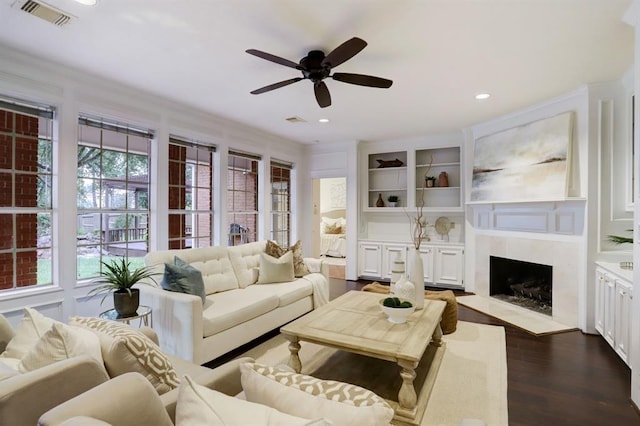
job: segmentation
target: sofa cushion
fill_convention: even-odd
[[[394,416],[394,411],[385,400],[370,391],[355,385],[331,380],[322,380],[307,375],[299,374],[275,367],[270,367],[255,363],[246,362],[240,365],[242,386],[247,400],[269,406],[286,413],[293,415],[304,415],[314,418],[326,418],[338,425],[388,425]]]
[[[278,297],[274,294],[260,294],[258,298],[253,298],[243,289],[238,289],[216,293],[206,298],[214,303],[203,308],[203,334],[205,338],[230,328],[266,313],[278,307],[279,301]]]
[[[100,340],[104,362],[109,375],[113,377],[129,372],[138,372],[147,378],[160,395],[178,386],[179,380],[175,371],[168,358],[155,343],[141,332],[127,325],[114,321],[83,317],[71,317],[70,324],[83,326],[96,332]]]
[[[246,425],[261,426],[281,425],[302,426],[309,424],[307,419],[282,413],[270,407],[235,398],[197,384],[189,376],[185,376],[180,384],[177,400],[175,422],[176,426]]]
[[[268,240],[266,244],[265,252],[269,255],[278,258],[280,257],[290,250],[293,254],[293,260],[295,277],[300,277],[310,273],[304,260],[302,252],[302,244],[299,239],[293,246],[286,250],[281,247],[274,241]]]
[[[160,280],[164,270],[164,264],[173,262],[176,255],[185,262],[197,269],[202,273],[205,291],[207,295],[222,291],[238,288],[238,280],[229,256],[228,249],[224,247],[213,246],[200,248],[173,250],[168,250],[152,252],[148,253],[145,257],[145,264],[151,266],[155,266]]]
[[[259,269],[260,255],[261,253],[265,253],[266,241],[259,241],[236,246],[228,247],[229,258],[233,267],[240,288],[246,288],[247,286],[255,283],[257,279],[257,274],[254,272]]]
[[[293,282],[280,283],[276,283],[268,285],[254,285],[242,290],[247,293],[247,298],[263,298],[269,295],[276,295],[279,301],[278,306],[280,307],[288,305],[313,294],[313,286],[308,280],[299,278],[292,281]]]
[[[17,370],[18,369],[12,368],[7,362],[6,364],[3,359],[3,361],[0,361],[0,382],[6,379],[17,375],[20,374]]]
[[[103,361],[99,339],[95,334],[88,330],[78,327],[69,326],[61,323],[54,323],[52,326],[23,357],[18,365],[18,370],[23,373],[35,370],[56,362],[77,356],[84,355],[88,355],[95,359],[102,365]]]
[[[165,263],[165,268],[163,278],[161,282],[161,287],[165,290],[190,294],[199,296],[204,304],[206,300],[206,296],[202,274],[199,270],[185,262],[175,255],[173,264],[169,263]]]
[[[271,256],[265,253],[260,253],[260,262],[259,273],[257,283],[260,284],[266,284],[286,282],[290,282],[294,280],[294,275],[293,256],[292,252],[288,252],[278,258]]]
[[[0,358],[4,358],[21,359],[38,341],[52,326],[56,321],[43,315],[33,308],[25,307],[23,317],[15,330],[15,335],[8,343],[4,352],[0,354]]]

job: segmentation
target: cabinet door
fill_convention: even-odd
[[[407,246],[404,244],[383,244],[382,261],[382,278],[386,279],[390,279],[394,260],[402,260],[405,264],[405,271],[407,271]]]
[[[459,288],[463,287],[463,248],[453,248],[437,247],[435,250],[435,284],[440,285],[449,286]]]
[[[614,338],[615,344],[614,348],[620,357],[628,364],[628,354],[630,342],[631,298],[632,289],[630,284],[621,280],[615,279],[615,300],[614,305],[615,309],[614,328]]]
[[[604,288],[603,321],[604,321],[603,328],[603,335],[606,341],[614,348],[615,342],[614,325],[615,323],[615,281],[608,275],[604,275]]]
[[[359,254],[358,258],[359,270],[359,275],[362,276],[376,278],[381,278],[382,274],[381,264],[382,256],[381,245],[378,243],[359,243]]]
[[[596,269],[596,280],[595,284],[596,288],[595,300],[596,304],[595,315],[595,327],[598,332],[604,336],[604,306],[605,278],[605,274],[601,269]]]
[[[423,262],[424,276],[424,283],[434,283],[434,251],[433,247],[429,247],[421,246],[420,250],[420,254],[422,258]]]

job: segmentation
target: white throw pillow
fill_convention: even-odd
[[[103,361],[99,338],[91,331],[78,327],[74,327],[59,323],[55,323],[24,356],[18,366],[18,370],[23,373],[35,370],[56,362],[81,355],[88,355],[97,360],[103,366]]]
[[[257,284],[264,284],[294,281],[295,277],[294,274],[293,255],[293,251],[288,251],[278,259],[265,253],[260,253],[260,264]]]
[[[11,367],[11,366],[4,362],[0,362],[0,382],[8,378],[18,375],[20,373],[15,369]]]
[[[46,317],[36,310],[28,307],[24,308],[24,315],[21,321],[15,329],[15,335],[8,343],[4,352],[0,354],[0,358],[6,358],[21,359],[39,340],[52,326],[57,321]]]
[[[310,420],[285,414],[269,407],[235,398],[197,384],[187,375],[183,377],[179,387],[175,415],[176,426],[214,426],[221,425],[284,426],[305,426],[310,424]]]
[[[269,367],[256,363],[247,362],[240,365],[242,387],[247,400],[272,407],[282,412],[297,416],[305,415],[314,418],[325,418],[330,420],[336,425],[389,425],[394,415],[393,410],[385,400],[369,390],[351,384],[329,380],[322,380],[306,375],[294,373],[277,367]]]

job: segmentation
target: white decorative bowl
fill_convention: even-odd
[[[407,319],[415,310],[415,306],[413,304],[411,307],[403,308],[388,307],[383,305],[383,299],[381,299],[379,303],[383,312],[387,315],[388,321],[396,324],[400,324],[405,323]],[[408,301],[403,299],[399,299],[402,301]]]

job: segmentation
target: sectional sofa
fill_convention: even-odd
[[[155,279],[159,284],[162,280],[166,264],[174,263],[175,257],[201,271],[206,296],[203,301],[199,296],[166,290],[152,286],[141,286],[141,304],[151,306],[153,310],[153,327],[158,335],[162,350],[166,353],[200,364],[210,361],[302,315],[327,302],[329,297],[327,266],[319,259],[303,258],[309,273],[286,282],[269,283],[259,282],[261,255],[266,253],[267,241],[259,241],[231,247],[209,247],[158,251],[149,253],[145,258],[145,264],[156,268]]]

